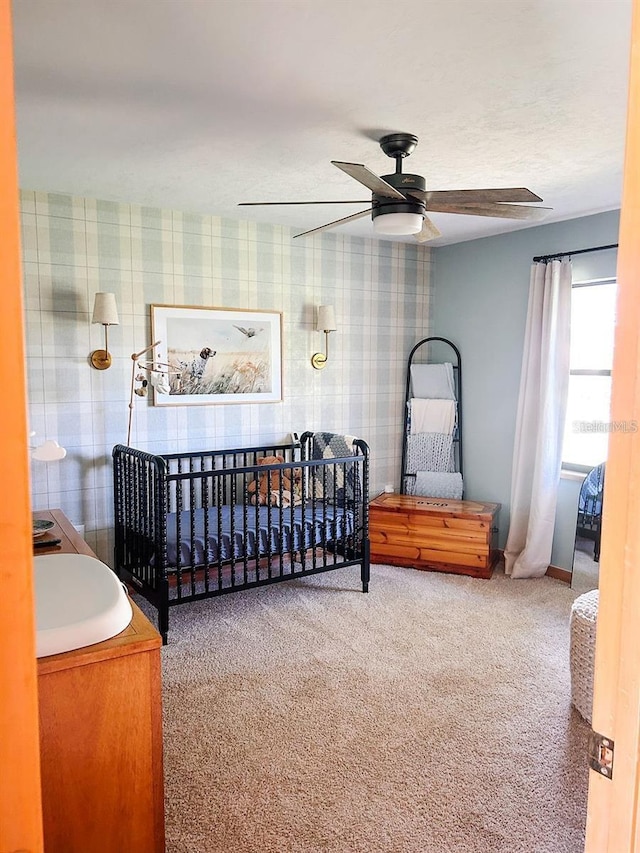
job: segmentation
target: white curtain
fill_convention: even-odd
[[[505,572],[513,578],[539,577],[544,575],[550,563],[560,471],[569,375],[570,318],[572,277],[570,260],[554,260],[547,263],[536,263],[532,265],[514,449],[511,494],[511,520],[505,551]]]

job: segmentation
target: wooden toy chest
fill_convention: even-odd
[[[499,557],[497,546],[499,504],[461,500],[455,500],[384,493],[370,503],[370,533],[371,563],[381,563],[469,575],[480,578],[489,578]]]

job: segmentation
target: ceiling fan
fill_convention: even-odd
[[[526,188],[507,188],[428,191],[424,177],[402,172],[402,161],[413,152],[418,142],[416,135],[405,133],[394,133],[383,136],[379,141],[382,151],[397,162],[395,173],[379,177],[362,164],[337,161],[330,162],[373,192],[370,201],[346,201],[242,202],[242,206],[322,204],[371,204],[365,210],[295,235],[299,237],[311,234],[371,215],[376,234],[382,236],[413,235],[419,243],[438,238],[442,234],[426,214],[431,212],[532,220],[542,219],[549,208],[535,207],[519,204],[523,202],[541,202],[541,198]]]

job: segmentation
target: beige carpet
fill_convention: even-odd
[[[492,853],[577,853],[583,850],[587,782],[586,753],[588,726],[570,706],[568,631],[570,607],[576,593],[553,579],[510,581],[500,571],[489,581],[373,565],[369,595],[359,592],[358,569],[348,569],[172,609],[169,645],[163,652],[167,853],[378,853]]]

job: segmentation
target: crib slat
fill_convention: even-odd
[[[248,490],[247,473],[241,474],[242,504],[243,528],[247,532],[249,529],[248,506]],[[248,577],[248,550],[245,543],[242,553],[242,559],[243,577],[245,586],[249,582]],[[247,454],[243,452],[241,463],[242,467],[247,467]]]
[[[209,512],[210,504],[209,489],[211,484],[211,480],[208,476],[203,478],[201,490],[202,498],[202,504],[204,516],[204,550],[205,554],[204,569],[204,588],[207,593],[210,591],[210,562],[208,555],[210,538],[209,525]]]
[[[217,569],[218,591],[222,590],[223,586],[222,563],[220,550],[222,539],[222,516],[220,508],[223,504],[223,478],[220,474],[216,474],[216,506],[218,507],[217,518],[218,525],[217,548]]]
[[[196,538],[196,525],[195,521],[196,517],[196,490],[195,488],[196,482],[192,477],[189,481],[189,502],[191,546],[190,551],[190,587],[192,596],[196,594],[196,550],[194,546]],[[206,557],[207,541],[205,536],[204,543],[204,559],[206,563]],[[192,468],[193,463],[189,466]]]

